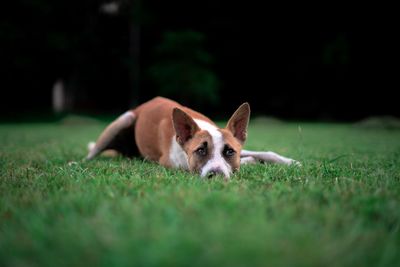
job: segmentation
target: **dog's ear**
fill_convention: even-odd
[[[231,131],[234,137],[239,140],[242,145],[245,141],[247,137],[247,129],[250,116],[250,107],[248,103],[246,102],[241,105],[234,113],[229,120],[226,127],[229,131]]]
[[[172,116],[174,128],[176,133],[176,138],[177,142],[181,145],[183,145],[190,139],[194,136],[194,135],[199,129],[198,125],[195,122],[189,115],[180,109],[179,108],[175,108],[174,107]]]

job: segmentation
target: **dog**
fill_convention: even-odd
[[[233,114],[228,121],[225,128],[219,128],[214,122],[204,115],[167,98],[161,97],[156,97],[123,114],[106,127],[95,143],[89,144],[89,152],[86,159],[90,160],[104,151],[112,149],[122,155],[131,157],[139,154],[146,159],[157,162],[161,165],[170,168],[179,168],[210,178],[216,175],[221,175],[228,179],[234,171],[239,170],[241,164],[245,164],[261,162],[268,163],[294,164],[300,165],[298,161],[284,157],[273,152],[267,152],[251,151],[242,149],[247,137],[247,131],[250,115],[250,107],[248,103],[243,103]]]

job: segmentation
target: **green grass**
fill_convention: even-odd
[[[301,168],[275,165],[245,166],[227,182],[221,178],[206,180],[179,170],[169,170],[152,163],[122,158],[98,158],[90,162],[80,162],[86,153],[86,143],[96,138],[106,124],[72,125],[44,124],[0,124],[0,266],[247,266],[400,266],[400,130],[365,129],[341,124],[277,124],[267,125],[258,123],[250,126],[247,148],[261,150],[268,149],[299,160],[304,164]]]

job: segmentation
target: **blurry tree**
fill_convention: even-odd
[[[218,104],[218,79],[214,72],[211,70],[210,66],[213,60],[210,54],[205,51],[204,46],[205,37],[202,33],[193,31],[180,31],[178,32],[166,32],[163,37],[162,41],[155,49],[156,62],[149,68],[149,73],[150,77],[157,86],[158,92],[161,95],[166,96],[183,101],[186,103],[205,104]]]
[[[349,43],[346,37],[343,33],[338,33],[340,34],[337,34],[336,38],[330,42],[328,42],[324,48],[323,53],[323,63],[327,65],[339,65],[342,67],[348,64],[349,64]]]

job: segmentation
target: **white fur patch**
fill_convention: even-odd
[[[189,170],[188,157],[184,150],[182,148],[177,142],[176,140],[176,136],[174,135],[172,139],[172,143],[169,154],[170,164],[171,162],[172,167],[186,169],[184,170]]]
[[[88,143],[87,147],[89,152],[94,149],[96,143],[93,141],[92,141]]]
[[[225,177],[229,177],[232,171],[232,167],[228,164],[222,155],[222,153],[225,143],[222,134],[217,127],[205,121],[195,119],[196,124],[200,127],[200,129],[208,131],[212,137],[214,149],[211,156],[210,160],[202,167],[201,172],[202,177],[206,176],[209,172],[213,170],[218,169],[222,171]]]

